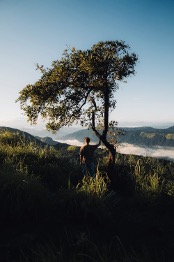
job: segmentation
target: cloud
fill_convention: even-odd
[[[155,147],[151,148],[139,147],[132,144],[123,143],[118,147],[117,152],[124,154],[132,154],[137,155],[148,156],[162,158],[168,158],[172,160],[174,160],[174,147]]]
[[[72,140],[54,140],[60,143],[65,143],[70,145],[81,146],[83,145],[83,143],[78,141],[79,140],[74,139]]]

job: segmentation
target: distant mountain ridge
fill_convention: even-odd
[[[163,146],[164,147],[174,147],[174,126],[171,126],[171,127],[163,129],[159,129],[150,127],[133,127],[118,128],[119,131],[119,129],[124,130],[125,135],[118,135],[117,138],[118,143],[126,143],[135,145],[143,147]],[[84,129],[74,132],[64,136],[55,138],[55,139],[54,141],[51,137],[45,136],[47,137],[34,136],[24,131],[22,131],[18,129],[7,127],[0,127],[0,131],[4,131],[7,130],[13,132],[17,132],[25,137],[28,141],[35,142],[41,146],[51,145],[57,148],[65,146],[68,146],[67,140],[76,140],[83,143],[84,141],[84,137],[88,136],[91,140],[91,142],[96,143],[98,142],[98,139],[92,130]],[[57,140],[65,141],[65,143],[60,143],[56,141]]]
[[[55,134],[50,131],[49,131],[45,129],[41,129],[27,128],[23,128],[24,131],[31,134],[32,135],[38,137],[36,136],[44,138],[45,137],[49,137],[53,139],[58,139],[63,136],[79,130],[82,128],[76,127],[64,127],[62,128],[55,133]]]
[[[136,145],[141,146],[163,146],[174,147],[174,126],[164,129],[160,129],[149,127],[137,127],[129,128],[131,127],[123,128],[118,128],[118,130],[120,129],[124,130],[125,135],[118,135],[117,138],[118,143],[127,143]],[[65,136],[61,137],[61,140],[78,140],[79,142],[83,142],[86,136],[90,137],[91,141],[92,142],[96,143],[99,139],[97,138],[92,130],[85,129],[75,132],[74,132]]]

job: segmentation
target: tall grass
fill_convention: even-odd
[[[76,187],[79,191],[88,193],[89,194],[101,198],[106,195],[106,194],[108,191],[108,187],[110,183],[109,179],[106,173],[105,172],[101,172],[100,173],[99,168],[97,165],[97,170],[95,176],[93,177],[89,176],[91,175],[84,176],[82,180],[78,183],[77,187]]]
[[[0,243],[1,258],[4,262],[21,261],[63,261],[87,261],[108,262],[113,261],[126,262],[173,261],[174,231],[174,213],[173,209],[174,201],[174,163],[168,161],[147,157],[117,154],[115,174],[117,183],[114,191],[106,174],[106,161],[105,152],[99,151],[100,163],[98,167],[94,179],[89,176],[83,177],[79,163],[78,148],[72,147],[61,149],[56,149],[52,147],[42,147],[36,143],[26,140],[18,134],[14,135],[7,132],[0,134],[0,163],[1,167],[0,174],[0,224],[1,228]]]
[[[139,190],[145,191],[145,193],[149,192],[156,193],[161,193],[163,188],[163,183],[164,179],[159,175],[161,175],[158,169],[158,165],[156,169],[152,168],[151,170],[146,170],[145,166],[141,163],[140,158],[135,165],[134,177],[136,184],[136,188]]]

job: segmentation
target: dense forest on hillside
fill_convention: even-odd
[[[127,128],[117,128],[114,132],[118,133],[117,138],[118,143],[128,143],[140,146],[165,146],[174,147],[174,126],[169,128],[163,129],[159,129],[148,127]],[[98,141],[95,135],[92,131],[93,130],[83,129],[85,130],[76,131],[61,138],[64,140],[76,139],[82,143],[85,136],[89,136],[93,142],[94,142]],[[121,132],[118,131],[121,130]]]
[[[128,262],[173,261],[174,233],[174,163],[169,161],[156,158],[117,154],[115,171],[116,183],[112,185],[106,174],[106,157],[108,153],[104,150],[98,149],[96,157],[97,169],[95,178],[83,177],[79,163],[79,147],[66,145],[55,147],[46,145],[38,140],[27,139],[22,133],[1,129],[0,134],[0,208],[1,212],[0,221],[1,234],[0,239],[0,253],[1,261],[20,262],[39,261],[77,261],[82,262],[91,261],[102,262],[117,261]]]

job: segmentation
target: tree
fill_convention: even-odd
[[[129,53],[130,47],[123,41],[107,41],[105,42],[100,42],[92,46],[90,50],[77,50],[74,48],[65,50],[60,60],[53,61],[51,68],[47,68],[37,65],[37,69],[41,71],[41,78],[34,84],[30,84],[20,91],[20,95],[17,101],[19,101],[22,109],[26,115],[30,123],[36,123],[39,115],[43,118],[47,120],[46,126],[48,130],[55,132],[64,126],[71,125],[75,122],[79,122],[83,126],[90,126],[97,136],[109,150],[109,164],[110,170],[114,167],[116,151],[112,144],[108,142],[107,135],[110,125],[115,122],[109,122],[109,113],[115,108],[116,104],[114,97],[114,93],[118,87],[117,81],[124,81],[125,78],[135,73],[134,68],[138,59],[136,53]],[[100,134],[98,126],[102,126],[102,131]]]

